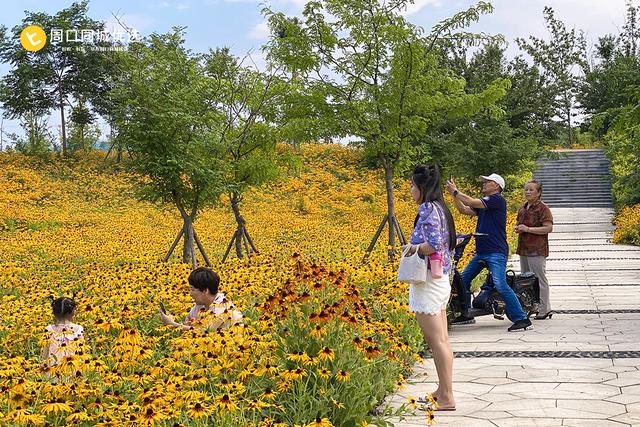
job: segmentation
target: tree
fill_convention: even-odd
[[[510,62],[506,62],[504,45],[488,42],[470,56],[468,46],[448,40],[442,40],[439,44],[439,50],[444,62],[457,74],[465,78],[467,93],[481,93],[486,86],[499,79],[509,79],[512,83],[505,96],[496,103],[505,113],[497,115],[482,111],[470,117],[445,118],[438,130],[425,137],[419,144],[428,148],[431,157],[440,159],[447,167],[448,171],[471,180],[491,169],[505,175],[516,174],[524,170],[532,168],[536,155],[544,144],[545,138],[541,128],[546,120],[551,121],[553,111],[548,100],[543,79],[519,57]]]
[[[92,148],[99,134],[97,136],[95,133],[96,128],[91,128],[91,126],[95,121],[95,116],[82,99],[79,99],[77,103],[73,108],[70,116],[71,126],[71,131],[68,140],[68,147],[74,151],[78,149],[87,150],[87,148]]]
[[[563,22],[555,18],[553,8],[545,7],[543,12],[547,28],[550,34],[550,40],[546,41],[530,35],[528,41],[520,38],[516,39],[518,46],[532,57],[535,64],[541,68],[550,83],[554,102],[555,112],[565,125],[568,133],[568,143],[570,144],[574,142],[572,119],[576,105],[576,97],[582,80],[578,73],[588,69],[588,65],[585,58],[586,42],[582,32],[577,33],[575,29],[567,30]]]
[[[614,187],[614,192],[617,204],[626,205],[640,203],[640,85],[628,88],[629,99],[627,105],[615,111],[613,123],[606,136],[606,143],[605,147],[612,161],[612,168],[615,176]]]
[[[194,223],[200,210],[216,203],[221,193],[222,163],[220,159],[224,154],[218,142],[220,131],[220,114],[211,104],[219,85],[205,76],[201,56],[194,55],[184,48],[183,30],[179,28],[172,33],[164,35],[153,34],[148,41],[131,43],[127,52],[118,52],[117,60],[121,73],[116,76],[114,87],[110,94],[114,103],[117,125],[120,131],[117,137],[130,152],[132,165],[142,178],[142,195],[150,200],[172,204],[177,208],[183,221],[183,225],[167,254],[168,259],[179,241],[183,239],[182,261],[197,267],[195,244],[209,265],[209,260],[194,228]]]
[[[209,265],[208,258],[193,226],[200,209],[218,203],[222,194],[228,195],[237,226],[225,255],[225,260],[234,242],[238,258],[257,250],[240,210],[243,194],[251,187],[260,185],[276,177],[275,148],[279,133],[272,124],[280,96],[287,86],[277,77],[277,69],[270,73],[259,72],[255,67],[246,66],[226,49],[215,49],[204,55],[193,54],[184,48],[183,29],[178,28],[172,34],[154,35],[146,43],[135,43],[122,55],[120,67],[123,71],[110,94],[115,107],[113,112],[119,132],[118,137],[130,153],[133,164],[146,179],[146,194],[153,200],[160,200],[174,204],[182,216],[183,226],[164,259],[168,259],[183,236],[183,261],[197,265],[194,242]]]
[[[225,172],[220,183],[228,195],[237,227],[224,255],[223,262],[234,244],[237,256],[241,258],[246,254],[258,251],[247,230],[246,221],[239,210],[243,195],[249,187],[255,187],[274,179],[278,174],[276,163],[276,143],[280,134],[274,123],[279,106],[287,90],[287,85],[279,76],[280,70],[272,68],[265,73],[258,71],[255,66],[246,65],[242,61],[230,54],[228,48],[209,51],[205,58],[207,76],[218,85],[214,107],[222,118],[218,143],[222,148]]]
[[[411,157],[412,145],[445,115],[462,116],[493,108],[496,100],[504,95],[509,81],[498,80],[477,94],[465,94],[463,81],[440,66],[433,47],[440,37],[480,40],[481,36],[455,31],[474,21],[482,14],[492,10],[490,5],[482,2],[470,9],[436,25],[428,36],[423,36],[423,30],[407,22],[399,13],[408,5],[406,0],[384,3],[373,0],[323,0],[306,3],[302,23],[265,8],[271,30],[271,38],[267,50],[269,59],[286,67],[294,82],[304,82],[300,93],[310,111],[318,112],[307,119],[318,134],[335,137],[356,136],[368,157],[384,170],[387,199],[387,211],[366,253],[371,251],[384,227],[388,224],[388,244],[393,249],[396,236],[405,241],[395,214],[392,179],[398,168],[402,168]],[[389,258],[393,258],[395,250],[389,249]]]
[[[49,42],[38,52],[28,52],[20,45],[20,33],[27,25],[38,25],[49,35],[53,29],[61,29],[65,35],[67,30],[71,31],[92,30],[100,33],[104,28],[104,23],[92,19],[87,16],[88,8],[88,0],[74,4],[52,16],[42,12],[27,12],[21,24],[12,29],[10,36],[6,34],[0,46],[0,58],[14,68],[3,78],[2,85],[7,87],[1,100],[10,117],[20,117],[25,113],[38,114],[42,111],[48,112],[51,108],[56,108],[60,111],[63,156],[67,151],[67,141],[65,108],[70,105],[70,98],[89,97],[96,81],[104,78],[103,65],[106,53],[92,50],[92,46],[104,46],[106,42],[94,41],[70,41],[67,37],[58,43]],[[27,91],[29,95],[23,99]]]
[[[53,145],[53,136],[48,128],[46,119],[29,112],[27,112],[20,117],[21,125],[27,132],[23,135],[12,133],[7,134],[9,141],[11,141],[16,151],[31,156],[36,156],[45,155],[49,153]]]
[[[640,85],[640,26],[638,13],[640,7],[634,7],[632,3],[628,1],[626,21],[622,33],[616,36],[610,34],[600,38],[596,47],[596,62],[587,73],[579,94],[579,99],[587,118],[587,122],[591,124],[590,129],[599,137],[605,135],[620,109],[628,104],[631,94],[629,89]]]

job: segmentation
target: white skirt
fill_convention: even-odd
[[[417,313],[424,313],[432,315],[439,315],[448,303],[451,289],[448,274],[439,279],[433,279],[431,276],[431,271],[427,269],[427,279],[425,284],[410,284],[409,289],[409,311]]]

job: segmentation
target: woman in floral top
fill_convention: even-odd
[[[518,235],[518,244],[517,253],[520,258],[521,271],[529,271],[534,273],[539,280],[540,294],[540,303],[538,313],[535,318],[539,320],[551,318],[553,313],[551,309],[549,285],[546,275],[546,259],[549,255],[548,234],[553,230],[553,218],[549,207],[540,200],[542,193],[542,184],[535,180],[530,180],[525,184],[524,193],[527,200],[519,210],[514,230]]]
[[[410,242],[411,246],[408,254],[412,254],[417,250],[419,256],[426,257],[437,252],[443,263],[443,276],[437,279],[433,278],[430,270],[427,270],[426,284],[410,284],[409,295],[409,310],[415,313],[425,339],[432,351],[439,380],[438,389],[431,395],[438,401],[438,410],[455,410],[455,401],[452,388],[452,371],[453,357],[448,335],[446,307],[450,293],[450,286],[448,274],[451,269],[452,250],[455,246],[456,236],[453,218],[444,200],[441,188],[440,172],[437,166],[416,166],[411,179],[411,193],[414,200],[419,206]]]

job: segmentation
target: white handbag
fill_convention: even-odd
[[[420,258],[417,249],[412,256],[406,256],[412,245],[407,245],[403,252],[399,263],[397,280],[401,282],[416,284],[422,284],[426,283],[427,268],[425,260]]]

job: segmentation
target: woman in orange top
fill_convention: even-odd
[[[534,273],[539,280],[540,292],[540,304],[535,320],[551,318],[553,313],[551,309],[549,294],[549,284],[546,275],[546,259],[549,254],[548,235],[553,229],[553,218],[549,207],[541,201],[542,189],[542,184],[534,179],[525,183],[524,194],[527,201],[519,209],[514,231],[519,234],[517,252],[520,257],[521,271],[529,271]]]

